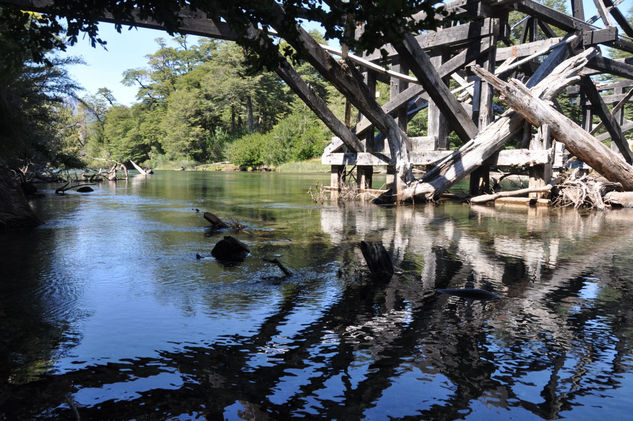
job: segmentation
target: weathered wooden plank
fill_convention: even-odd
[[[619,93],[621,94],[604,95],[601,97],[603,102],[607,104],[611,104],[618,103],[627,99],[627,94],[623,94]]]
[[[597,56],[590,60],[587,66],[600,72],[612,74],[612,75],[624,77],[629,79],[633,79],[633,57],[615,60],[601,56]]]
[[[605,6],[601,0],[593,0],[593,1],[600,16],[605,26],[614,26],[609,17],[609,14]]]
[[[599,91],[610,90],[618,88],[624,88],[628,87],[633,86],[633,80],[624,79],[611,82],[597,84],[596,87]],[[571,95],[577,94],[580,92],[580,88],[578,85],[574,85],[567,88],[566,90],[566,94]],[[603,96],[603,100],[605,99]]]
[[[572,12],[574,17],[582,21],[585,21],[585,17],[584,13],[583,2],[582,0],[571,0],[572,6]]]
[[[551,153],[551,149],[539,150],[516,149],[514,150],[502,150],[490,157],[489,162],[491,166],[507,167],[526,166],[528,167],[547,164],[549,161]],[[323,154],[322,158],[322,164],[326,165],[341,166],[351,166],[355,165],[360,166],[384,166],[389,165],[389,157],[383,154],[363,152],[357,153],[338,153]],[[410,157],[412,165],[433,165],[442,159],[452,154],[455,151],[443,150],[428,150],[424,151],[415,151],[410,153]]]
[[[431,63],[430,59],[426,53],[422,50],[412,35],[406,35],[404,40],[398,43],[394,46],[400,55],[400,60],[406,63],[413,73],[418,79],[429,94],[430,97],[442,112],[460,138],[467,141],[475,137],[478,131],[476,126],[469,117],[467,113],[448,88],[435,68]]]
[[[565,144],[570,151],[597,171],[610,181],[621,183],[624,189],[633,191],[633,166],[629,165],[619,156],[577,125],[573,121],[561,114],[548,104],[534,95],[526,86],[514,79],[507,83],[497,78],[493,75],[481,69],[475,69],[476,73],[491,83],[500,93],[505,102],[536,126],[547,124],[550,128],[553,137]]]
[[[493,44],[493,37],[487,37],[480,43],[474,45],[466,49],[455,56],[442,65],[438,70],[439,75],[443,78],[477,59],[491,48]],[[422,95],[422,99],[429,100],[428,94],[424,92],[424,88],[419,85],[414,85],[409,87],[382,107],[383,111],[392,115],[396,113],[398,109],[407,105],[415,97]],[[357,125],[355,131],[357,136],[362,137],[371,126],[371,122],[364,117]]]
[[[523,44],[520,44],[509,47],[497,48],[496,57],[497,62],[502,62],[510,58],[520,58],[529,56],[546,49],[562,41],[562,36]]]
[[[626,18],[614,4],[611,0],[603,0],[605,5],[609,11],[621,28],[629,37],[633,37],[633,27]]]
[[[517,0],[517,9],[522,12],[542,20],[552,25],[567,31],[572,32],[586,30],[590,31],[594,29],[591,25],[583,21],[578,20],[573,17],[538,3],[532,0]],[[633,43],[622,39],[616,39],[611,46],[629,52],[633,52]]]
[[[624,97],[612,108],[611,113],[619,124],[622,125],[624,121],[623,118],[622,108],[630,99],[633,95],[633,88],[628,93],[624,95]],[[603,123],[601,121],[591,132],[592,135],[602,127]],[[623,88],[617,88],[615,89],[621,92]]]
[[[499,30],[498,21],[495,19],[488,18],[481,21],[471,22],[447,28],[439,29],[435,31],[430,31],[414,37],[422,49],[444,49],[448,47],[458,47],[461,45],[470,43],[487,36],[498,34]],[[387,57],[392,58],[398,54],[392,45],[387,44],[381,48],[387,51]],[[363,58],[370,61],[381,60],[383,56],[381,51],[377,51]]]
[[[604,43],[605,44],[613,43],[617,38],[618,33],[617,28],[613,27],[609,27],[604,29],[588,31],[583,31],[582,35],[583,39],[583,45],[586,47]]]
[[[633,130],[633,121],[629,120],[624,120],[624,122],[620,127],[622,132],[624,133]],[[611,136],[609,132],[606,132],[597,136],[595,138],[601,142],[610,139]]]
[[[219,39],[235,41],[238,38],[234,31],[229,28],[228,24],[221,22],[215,22],[196,10],[184,8],[179,12],[180,24],[179,33],[210,37]],[[99,18],[100,21],[146,28],[153,29],[164,30],[165,26],[152,19],[141,19],[137,10],[131,12],[132,19],[115,20],[112,14],[106,12],[105,15]],[[54,0],[2,0],[2,3],[14,5],[26,10],[41,12],[46,12],[46,9],[53,5]]]
[[[536,86],[539,82],[552,73],[553,70],[564,60],[571,55],[573,50],[575,49],[575,45],[581,40],[578,39],[574,39],[569,42],[562,42],[552,50],[550,54],[537,69],[530,78],[527,83],[528,89]],[[564,38],[564,40],[575,37],[575,35],[569,35]]]

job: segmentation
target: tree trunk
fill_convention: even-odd
[[[627,164],[621,156],[610,149],[571,120],[540,99],[520,82],[514,79],[507,83],[499,79],[490,73],[482,69],[475,69],[477,74],[485,79],[499,91],[503,100],[515,110],[536,126],[547,124],[550,128],[553,138],[565,144],[570,152],[582,160],[610,181],[621,183],[625,190],[633,191],[633,166]]]
[[[254,122],[253,111],[252,100],[250,95],[247,95],[246,100],[248,119],[248,127],[249,133],[253,133],[254,129]]]
[[[29,205],[17,181],[13,179],[7,166],[4,162],[0,161],[0,231],[22,228],[28,228],[33,227],[41,223]]]

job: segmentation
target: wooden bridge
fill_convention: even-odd
[[[470,174],[470,192],[475,195],[487,187],[489,170],[495,167],[529,167],[531,187],[547,184],[553,171],[567,166],[565,146],[556,142],[546,125],[535,133],[531,125],[521,119],[512,119],[491,129],[495,116],[505,111],[493,103],[493,88],[470,69],[476,65],[502,78],[514,77],[525,81],[529,89],[540,85],[556,67],[570,57],[592,48],[605,46],[633,54],[633,28],[617,7],[623,0],[593,0],[599,15],[586,17],[582,0],[571,0],[572,16],[530,0],[454,0],[439,7],[452,14],[451,20],[435,31],[408,35],[401,43],[384,45],[389,62],[385,65],[380,53],[359,56],[320,45],[302,29],[291,35],[281,24],[285,11],[279,6],[279,20],[270,25],[278,32],[262,30],[253,25],[246,28],[246,34],[236,35],[221,16],[211,17],[194,10],[181,11],[180,32],[237,41],[246,37],[251,41],[264,42],[272,36],[280,36],[303,52],[303,56],[359,110],[359,117],[355,123],[339,120],[284,58],[274,71],[285,81],[334,133],[333,141],[324,151],[322,162],[332,168],[331,187],[339,189],[349,166],[355,166],[359,189],[371,189],[374,167],[387,167],[388,187],[398,199],[412,178],[411,166],[419,166],[429,170],[422,180],[428,186],[401,197],[436,197],[456,182]],[[575,85],[567,87],[567,94],[574,98],[582,113],[582,129],[594,134],[593,115],[598,116],[607,132],[596,137],[598,141],[612,140],[612,148],[630,165],[633,155],[623,133],[633,128],[633,121],[624,120],[623,106],[633,97],[633,59],[613,59],[594,53],[588,55]],[[427,136],[409,138],[406,133],[409,120],[423,108],[428,108]],[[45,11],[52,4],[51,0],[4,0],[0,3],[16,5],[28,10]],[[382,107],[375,102],[376,82],[389,83],[390,100]],[[134,18],[122,23],[157,29],[164,28],[158,22]],[[459,151],[449,151],[448,135],[453,130],[465,144]],[[589,77],[598,73],[621,78],[597,84]],[[503,147],[510,138],[518,138],[521,149],[508,150]],[[525,16],[510,28],[509,17],[515,10]],[[509,34],[512,30],[520,32],[519,42],[514,44]],[[550,92],[545,96],[556,104],[554,87],[550,86]],[[102,21],[115,21],[112,16],[104,15]],[[364,27],[359,26],[355,29],[359,35]],[[334,58],[343,54],[342,61]]]

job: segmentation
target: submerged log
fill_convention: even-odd
[[[557,140],[565,144],[568,150],[610,181],[620,183],[625,190],[633,190],[633,167],[625,162],[621,155],[614,152],[567,117],[560,113],[541,99],[536,96],[518,80],[514,79],[507,83],[482,69],[474,69],[477,74],[484,79],[500,92],[501,98],[511,107],[538,128],[545,123],[549,126],[553,137]]]
[[[203,217],[211,224],[213,229],[219,229],[228,228],[229,226],[225,223],[218,217],[214,214],[209,212],[204,212]]]
[[[370,270],[373,275],[382,279],[389,279],[394,273],[393,264],[391,258],[384,247],[381,242],[371,242],[361,241],[360,245],[361,251]]]
[[[286,277],[288,277],[292,276],[292,272],[288,269],[280,262],[278,258],[268,259],[270,258],[263,258],[264,261],[270,263],[274,264],[283,272]]]
[[[522,130],[524,119],[520,113],[508,110],[500,118],[480,132],[475,138],[465,144],[460,149],[438,162],[436,166],[419,180],[411,183],[404,189],[399,197],[384,195],[378,198],[377,202],[410,201],[423,201],[434,200],[440,196],[443,192],[481,166],[483,162],[502,148],[505,142],[517,134]],[[561,63],[547,76],[534,85],[532,91],[534,95],[544,100],[551,100],[566,86],[578,79],[577,74],[585,66],[589,59],[598,52],[594,49],[589,49],[578,55],[570,58]],[[541,65],[549,69],[553,62],[560,62],[566,53],[568,45],[564,44],[553,52]]]
[[[250,252],[249,248],[243,243],[231,236],[226,236],[215,245],[211,253],[213,257],[220,261],[225,263],[238,262],[242,262]]]
[[[471,300],[489,300],[500,299],[501,297],[494,293],[489,291],[480,289],[465,288],[463,289],[438,289],[437,292],[443,294],[454,296]]]

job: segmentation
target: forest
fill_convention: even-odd
[[[156,51],[148,56],[146,67],[127,70],[122,76],[123,84],[138,87],[137,102],[130,107],[119,104],[107,86],[93,93],[83,91],[79,82],[69,79],[65,66],[82,62],[81,58],[59,59],[57,53],[74,40],[67,34],[37,38],[37,28],[51,24],[46,16],[0,6],[0,54],[11,59],[0,61],[0,140],[4,146],[0,156],[12,169],[36,164],[59,168],[102,167],[104,162],[132,160],[153,168],[178,168],[224,161],[228,161],[241,168],[266,166],[273,167],[286,162],[319,157],[333,135],[275,73],[266,71],[265,66],[249,65],[244,48],[232,42],[202,38],[194,42],[185,36],[176,36],[169,42],[162,38],[156,39]],[[346,105],[345,98],[306,63],[298,63],[297,70],[340,119],[352,125],[357,121],[358,112]],[[422,109],[408,125],[408,135],[418,136],[426,133],[426,110]],[[376,97],[380,105],[388,100],[389,85],[378,82]],[[581,118],[573,103],[563,101],[560,106],[571,110],[570,115]],[[564,10],[567,2],[555,0],[543,2],[549,6]],[[513,11],[509,24],[519,22],[523,15]],[[459,138],[452,134],[451,147],[461,146]],[[324,36],[314,31],[310,34],[325,44]],[[514,29],[511,37],[520,38],[519,29]],[[278,50],[287,51],[290,47],[281,43]],[[16,30],[16,25],[24,25],[29,31]]]

